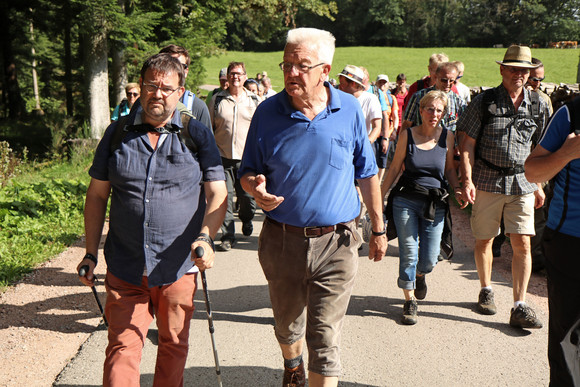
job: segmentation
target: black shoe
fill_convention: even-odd
[[[422,300],[425,299],[427,292],[427,287],[425,275],[421,276],[416,276],[416,288],[414,292],[415,296],[418,300]]]
[[[235,240],[223,240],[217,247],[218,250],[223,252],[231,250],[231,248],[233,248],[236,242]]]
[[[292,369],[284,368],[283,387],[304,387],[306,384],[306,380],[304,367],[304,363],[302,361],[298,367]]]
[[[519,305],[516,309],[512,308],[509,322],[510,326],[518,328],[532,328],[537,329],[542,328],[543,325],[537,317],[533,309],[525,305]]]
[[[407,300],[404,304],[402,317],[401,322],[406,325],[413,325],[417,323],[417,311],[418,307],[416,299]]]
[[[251,221],[243,223],[242,228],[242,232],[244,236],[248,236],[252,235],[253,231],[253,225]]]
[[[479,313],[486,315],[493,315],[497,313],[496,306],[494,300],[494,295],[493,290],[485,289],[481,289],[478,299],[477,309]]]

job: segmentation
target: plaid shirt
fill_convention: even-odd
[[[532,117],[532,107],[530,91],[524,88],[524,98],[517,111],[505,87],[501,85],[496,88],[496,100],[494,104],[489,105],[489,122],[483,126],[483,133],[476,147],[479,155],[476,155],[472,173],[472,180],[477,189],[488,192],[509,195],[522,195],[537,191],[537,185],[528,182],[523,172],[515,175],[501,176],[500,172],[490,168],[480,159],[482,158],[494,165],[504,168],[522,166],[530,153],[533,145],[538,143],[549,116],[547,105],[543,99],[539,97],[539,116],[536,123]],[[456,130],[463,131],[472,138],[477,140],[479,133],[482,128],[482,109],[483,93],[474,98],[459,120]]]
[[[455,92],[451,91],[447,94],[448,100],[447,107],[445,116],[441,119],[441,124],[450,131],[455,132],[458,119],[458,117],[462,114],[466,107],[466,102],[458,95]],[[424,95],[431,91],[436,90],[434,86],[415,92],[409,101],[405,114],[404,120],[413,122],[412,126],[419,125],[423,122],[419,113],[419,107],[420,101]]]

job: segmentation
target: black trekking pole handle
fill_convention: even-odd
[[[209,330],[211,339],[214,356],[214,359],[216,367],[216,373],[218,381],[218,385],[221,387],[222,386],[220,366],[219,365],[219,360],[214,337],[214,329],[212,313],[209,296],[207,288],[207,282],[205,272],[200,270],[201,274],[202,283],[205,299],[206,308],[208,319]],[[204,255],[204,248],[201,246],[197,246],[194,250],[195,257],[202,258]]]
[[[104,311],[101,303],[94,285],[92,285],[91,288],[93,294],[98,306],[104,322],[105,326],[108,327],[108,323],[104,313]],[[86,275],[89,270],[89,266],[88,265],[84,265],[79,269],[78,274],[81,277],[87,276]],[[94,276],[95,281],[96,280],[96,276]]]

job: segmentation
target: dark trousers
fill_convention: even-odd
[[[573,386],[573,380],[566,363],[561,344],[567,333],[580,317],[580,257],[578,253],[580,249],[580,238],[575,237],[560,233],[546,227],[544,231],[544,245],[548,283],[549,321],[548,354],[550,369],[550,386]]]
[[[235,240],[234,211],[234,194],[237,198],[239,206],[238,217],[243,223],[251,221],[255,215],[256,205],[254,198],[243,190],[240,181],[237,176],[241,161],[237,160],[222,158],[222,162],[226,178],[226,182],[228,193],[227,206],[227,210],[225,218],[221,228],[222,234],[221,240]]]

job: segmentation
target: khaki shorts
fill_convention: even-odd
[[[483,240],[491,239],[500,234],[500,224],[503,215],[505,230],[505,234],[535,235],[534,220],[534,212],[535,198],[534,193],[519,195],[505,195],[477,190],[475,203],[472,208],[471,225],[473,235],[476,239]]]
[[[358,249],[361,239],[356,230],[354,221],[349,222],[346,228],[341,228],[319,237],[309,238],[283,230],[281,226],[265,219],[259,239],[259,259],[269,286],[269,290],[275,322],[275,332],[277,340],[283,344],[291,344],[301,339],[305,334],[309,353],[309,370],[325,376],[340,376],[340,363],[338,351],[343,320],[347,310],[358,266]]]

